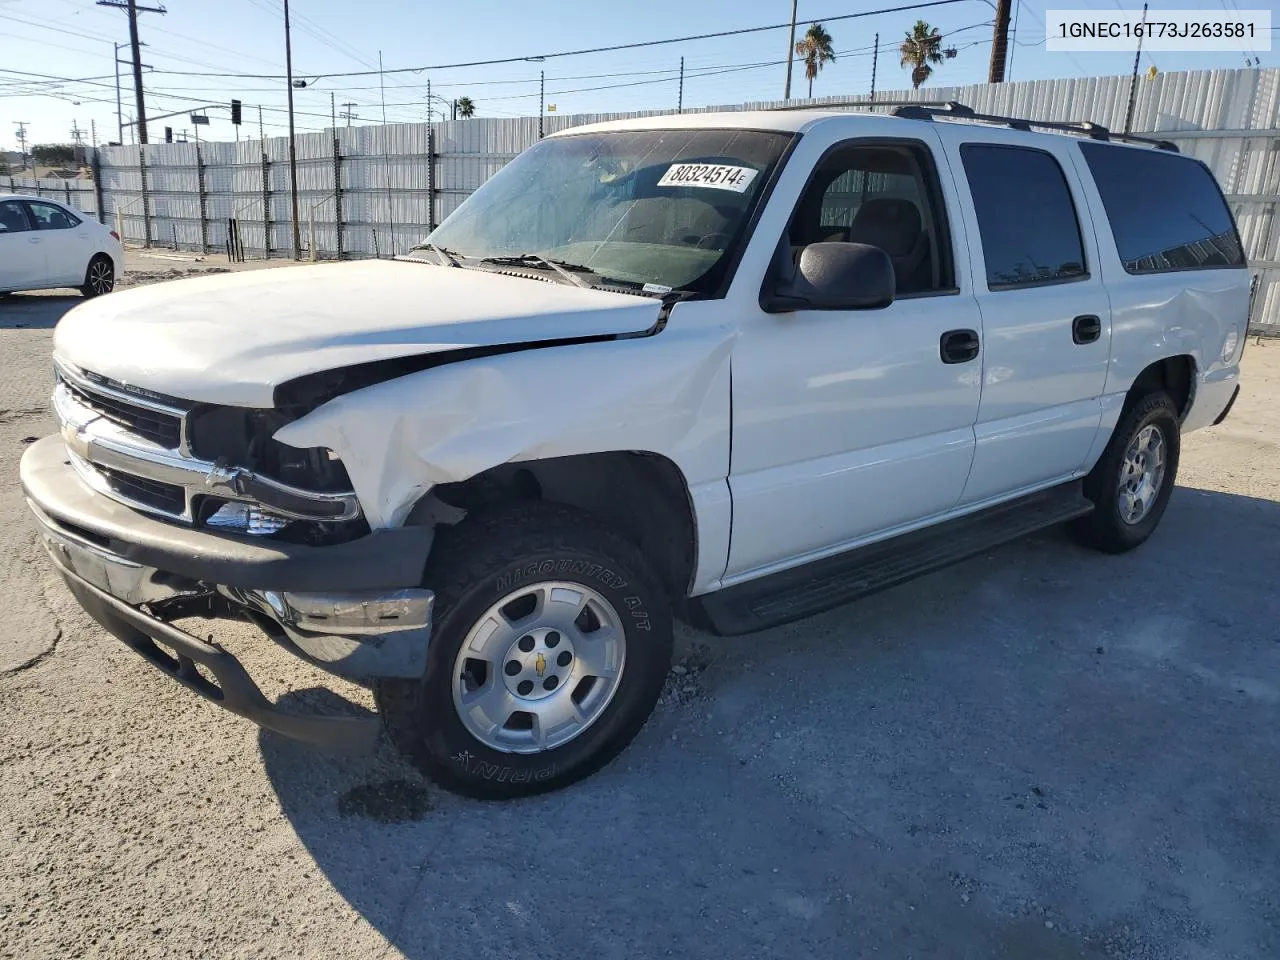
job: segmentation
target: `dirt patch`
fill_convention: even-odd
[[[186,268],[172,267],[161,270],[147,271],[131,270],[119,279],[116,284],[117,288],[126,288],[179,279],[208,275],[233,272],[226,266],[207,266]]]

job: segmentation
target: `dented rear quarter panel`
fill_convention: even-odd
[[[1184,433],[1212,423],[1226,405],[1239,380],[1239,362],[1247,329],[1250,291],[1250,273],[1247,267],[1192,269],[1161,273],[1131,274],[1126,271],[1118,253],[1114,235],[1101,198],[1085,160],[1078,150],[1072,152],[1074,166],[1089,208],[1090,226],[1097,240],[1098,264],[1110,301],[1112,328],[1111,350],[1103,398],[1103,419],[1090,464],[1100,456],[1123,408],[1126,393],[1146,366],[1165,358],[1186,355],[1194,360],[1195,373],[1192,385],[1192,403],[1182,427]],[[1224,351],[1234,334],[1235,349]],[[1151,149],[1121,146],[1116,149]]]

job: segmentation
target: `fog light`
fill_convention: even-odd
[[[290,523],[290,519],[263,509],[255,504],[236,502],[227,502],[205,520],[205,526],[255,535],[265,536],[277,533]]]

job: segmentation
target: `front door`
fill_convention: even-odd
[[[972,460],[981,381],[977,347],[982,327],[974,297],[961,293],[953,250],[963,250],[941,200],[954,193],[954,185],[938,177],[930,145],[921,140],[846,140],[825,153],[798,202],[785,238],[793,258],[810,242],[862,242],[888,251],[897,276],[897,299],[887,308],[866,310],[800,310],[772,315],[759,310],[742,323],[732,362],[733,425],[730,485],[733,503],[732,535],[726,581],[793,565],[954,508],[961,494]],[[972,357],[956,346],[972,345]]]
[[[23,201],[17,200],[0,201],[0,291],[13,291],[38,288],[45,285],[47,275],[42,237],[34,230]]]

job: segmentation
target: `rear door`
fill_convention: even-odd
[[[961,504],[975,504],[1078,475],[1087,459],[1099,429],[1111,338],[1111,307],[1098,265],[1097,242],[1071,156],[1077,143],[1064,137],[1035,136],[958,124],[941,126],[961,191],[968,194],[964,212],[974,263],[974,293],[983,319],[982,392],[975,432],[975,455]]]
[[[46,285],[47,276],[43,237],[35,231],[24,202],[20,200],[2,200],[0,204],[0,291],[11,291],[40,288]]]
[[[44,247],[49,286],[78,286],[84,283],[88,262],[92,254],[93,240],[84,221],[58,205],[50,202],[33,200],[26,203]]]

